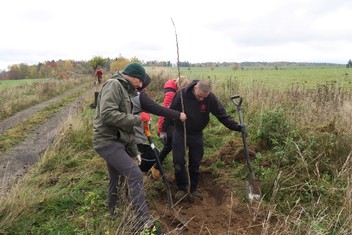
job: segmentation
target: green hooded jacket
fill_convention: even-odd
[[[142,125],[139,115],[133,115],[132,112],[133,105],[131,100],[136,94],[133,86],[129,80],[125,79],[121,73],[116,74],[104,83],[99,94],[93,124],[94,128],[93,133],[93,147],[97,149],[107,145],[115,141],[122,143],[126,147],[126,151],[133,157],[139,154],[135,141],[135,137],[134,126]]]

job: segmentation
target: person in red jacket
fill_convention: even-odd
[[[103,72],[99,69],[98,71],[97,69],[95,76],[98,80],[98,84],[101,84]]]
[[[170,105],[172,101],[176,91],[188,85],[189,84],[189,80],[185,77],[183,76],[179,76],[181,77],[175,79],[171,79],[165,82],[164,87],[164,97],[163,106],[169,108]],[[164,118],[163,116],[159,116],[158,121],[158,135],[162,141],[164,145],[159,155],[160,162],[162,163],[163,161],[171,151],[172,149],[172,138],[173,126],[170,125],[167,130],[167,137],[163,136],[163,132],[160,136],[162,126],[163,124]],[[160,177],[160,170],[156,163],[150,170],[154,179],[159,179]]]

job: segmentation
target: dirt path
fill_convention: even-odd
[[[42,154],[54,140],[56,135],[60,129],[62,123],[69,115],[80,107],[85,100],[94,96],[93,86],[89,83],[85,83],[59,96],[47,101],[22,111],[13,116],[6,119],[0,122],[0,134],[6,130],[22,122],[37,112],[54,103],[59,101],[72,94],[89,86],[93,87],[90,89],[69,105],[63,107],[60,111],[56,113],[49,119],[36,128],[36,131],[32,133],[22,142],[14,147],[4,155],[0,157],[0,193],[6,193],[14,182],[25,173],[28,167],[36,162]]]
[[[53,98],[49,100],[19,112],[12,116],[2,121],[0,121],[0,134],[14,126],[23,121],[37,112],[54,103],[86,87],[92,84],[89,84],[85,83],[70,90],[66,92],[59,96]]]

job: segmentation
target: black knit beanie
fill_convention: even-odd
[[[122,72],[122,74],[123,74],[136,78],[140,79],[143,83],[146,77],[146,73],[144,68],[140,63],[136,62],[132,62],[126,66]]]

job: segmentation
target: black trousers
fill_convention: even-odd
[[[171,152],[172,148],[172,136],[168,136],[167,139],[166,143],[165,144],[160,152],[159,157],[161,164],[170,152]],[[155,165],[156,169],[160,170],[158,166],[157,165],[156,163]]]
[[[173,160],[175,171],[175,176],[178,189],[179,190],[187,191],[188,187],[188,180],[186,170],[186,164],[185,157],[188,157],[189,161],[189,167],[188,167],[190,178],[190,191],[192,192],[197,189],[200,173],[199,169],[200,167],[200,163],[202,159],[204,154],[203,141],[203,134],[202,132],[194,134],[187,134],[187,145],[189,152],[188,156],[185,156],[186,153],[184,143],[184,134],[183,130],[175,128],[173,136],[172,148],[173,150]]]

